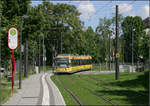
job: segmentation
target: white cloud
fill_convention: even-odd
[[[132,12],[130,12],[129,11],[128,16],[132,16],[132,17],[136,16],[136,14]]]
[[[119,7],[118,11],[119,9],[119,14],[121,14],[129,16],[136,16],[136,14],[131,10],[133,10],[133,6],[130,4],[119,4],[119,5],[118,9]],[[115,6],[112,7],[113,11],[115,11]]]
[[[134,8],[133,10],[133,6],[130,4],[120,4],[119,7],[119,13],[129,16],[140,16],[144,19],[148,17],[149,15],[149,5],[146,5],[142,7],[135,10]],[[115,10],[115,6],[113,6],[114,12]]]
[[[119,7],[119,12],[122,13],[128,13],[132,10],[133,6],[129,4],[120,4]]]
[[[149,15],[149,7],[150,6],[146,5],[144,6],[140,9],[138,13],[139,13],[139,17],[140,15],[143,19],[148,17]]]
[[[95,11],[95,9],[93,5],[90,1],[80,1],[79,4],[78,9],[80,13],[81,11],[81,17],[84,18],[89,19],[94,15]]]
[[[143,8],[145,12],[145,15],[148,16],[149,16],[149,9],[150,7],[147,5],[146,4]]]

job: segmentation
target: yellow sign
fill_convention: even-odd
[[[116,58],[119,58],[120,56],[120,54],[118,53],[116,53]]]

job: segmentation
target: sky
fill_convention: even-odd
[[[61,3],[66,3],[71,5],[75,5],[80,13],[81,13],[80,18],[84,23],[85,28],[88,28],[88,26],[93,26],[91,27],[95,30],[98,25],[100,17],[101,18],[105,18],[103,17],[110,18],[111,18],[115,16],[115,6],[118,5],[119,7],[119,13],[121,13],[124,17],[129,16],[141,16],[143,20],[149,16],[149,1],[138,1],[134,0],[126,1],[113,0],[109,1],[110,0],[103,1],[97,0],[93,1],[86,0],[88,1],[80,0],[82,1],[65,0],[67,1],[61,0],[63,1],[58,1],[56,0],[52,1],[48,0],[54,4]],[[36,0],[38,1],[33,0],[31,4],[33,6],[37,6],[37,5],[42,3],[42,1]]]

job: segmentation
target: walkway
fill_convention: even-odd
[[[51,73],[39,73],[41,74],[36,74],[31,76],[27,79],[22,82],[22,89],[18,90],[18,92],[14,94],[13,95],[4,105],[65,105],[64,99],[63,98],[57,87],[55,85],[50,79],[50,76],[53,74]]]

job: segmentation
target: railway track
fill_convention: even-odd
[[[83,104],[77,96],[68,88],[59,80],[58,75],[56,75],[56,81],[68,92],[79,105],[83,106]]]
[[[87,91],[92,94],[102,99],[108,103],[114,106],[118,106],[120,104],[118,104],[113,101],[112,100],[114,99],[105,96],[105,95],[98,93],[90,89],[89,88],[82,85],[78,82],[74,80],[69,76],[65,78],[65,79],[70,81],[76,85]],[[88,76],[91,80],[88,80],[83,78],[79,75],[77,76],[82,80],[84,80],[88,82],[89,83],[91,83],[99,87],[105,88],[103,89],[108,91],[113,90],[115,90],[107,87],[101,86],[99,86],[99,84],[103,84],[102,83],[110,85],[108,82],[101,80],[97,80],[98,79],[91,77],[93,76]],[[79,105],[83,105],[83,104],[79,98],[78,99],[77,95],[73,94],[73,92],[62,83],[59,79],[57,75],[56,74],[56,79],[59,84],[72,96]],[[134,98],[136,97],[130,97],[131,101],[133,98],[133,101],[135,101],[140,104],[146,104],[141,102],[143,101],[136,101],[138,100]],[[129,90],[127,89],[123,89],[122,87],[118,87],[121,88],[116,90]],[[93,82],[92,79],[96,81],[96,83],[93,83]],[[124,94],[123,92],[120,94]],[[118,93],[115,91],[114,91],[114,92]]]
[[[108,103],[114,106],[118,106],[119,105],[113,102],[112,101],[111,99],[107,97],[107,98],[103,96],[105,95],[99,94],[96,92],[95,92],[92,90],[80,84],[68,77],[67,76],[68,80],[69,80],[73,82],[77,85],[86,90],[90,93],[91,93],[96,96],[102,99]]]
[[[131,90],[131,89],[119,86],[118,88],[124,89],[125,90],[129,90],[143,96],[149,96],[149,95],[144,93],[133,90]],[[98,82],[101,82],[105,84],[109,85],[109,83],[103,80],[98,79],[100,80],[98,80],[90,76],[88,76],[89,78],[94,80]],[[114,85],[113,83],[112,85]]]
[[[92,82],[90,80],[84,79],[81,77],[80,78],[80,74],[78,77],[82,80],[86,81],[87,82],[91,82],[93,84]],[[105,87],[101,87],[105,89],[103,90],[110,90],[112,89]],[[94,86],[95,85],[99,87],[97,82],[96,84],[95,82]]]
[[[91,78],[91,76],[88,76],[89,78],[94,80],[97,81],[102,81],[102,83],[104,83],[108,85],[109,85],[109,83],[102,80],[98,80],[94,78]],[[140,101],[137,101],[134,97],[130,97],[130,99],[132,99],[136,102],[140,103],[141,104],[146,104]],[[108,87],[98,86],[98,84],[94,84],[97,86],[105,89],[106,91],[106,89],[108,90],[112,90],[114,89],[106,88]],[[79,76],[78,75],[79,78],[88,82],[91,82],[88,80],[84,79]],[[123,89],[122,87],[120,88],[124,90],[129,90],[127,89]],[[120,90],[120,89],[116,89],[116,90]],[[133,91],[135,90],[130,90]],[[141,96],[143,96],[142,94]],[[114,90],[114,92],[115,92],[115,91]],[[144,95],[144,97],[145,97],[145,96]]]

